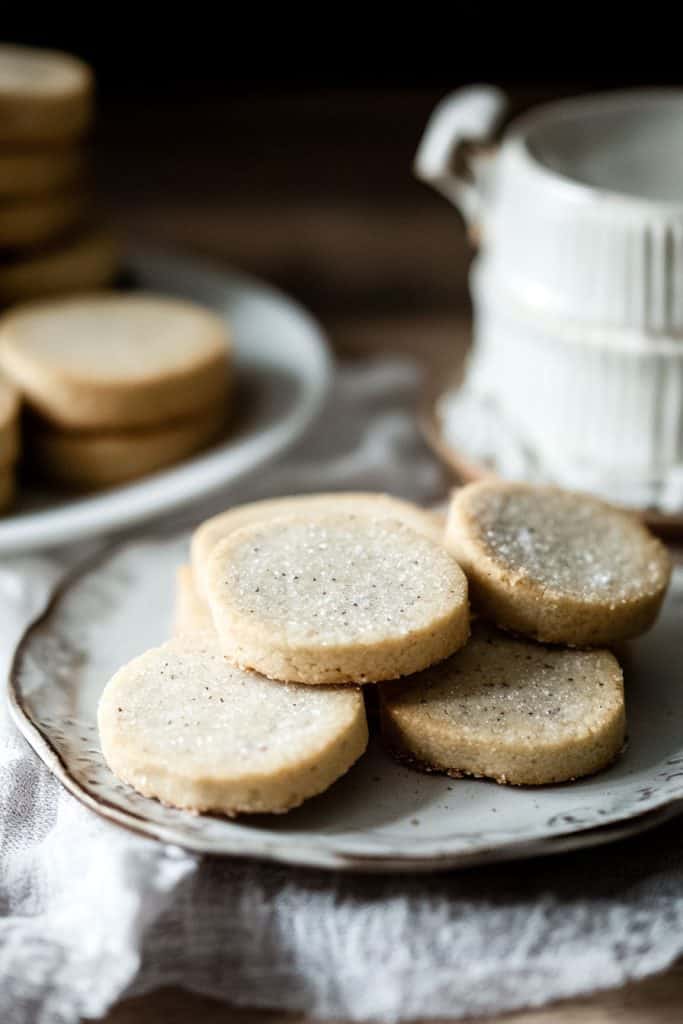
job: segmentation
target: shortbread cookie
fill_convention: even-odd
[[[75,57],[61,52],[0,43],[0,142],[28,144],[59,142],[81,136],[90,124],[93,107],[93,77],[90,68]]]
[[[0,305],[8,305],[45,296],[102,288],[113,281],[119,269],[119,249],[109,234],[103,231],[89,229],[50,248],[4,261],[0,260]]]
[[[0,513],[4,512],[13,504],[16,491],[15,475],[12,468],[4,468],[0,470]]]
[[[632,516],[594,498],[549,487],[483,481],[458,490],[451,501],[445,541],[468,575],[474,609],[501,626],[543,641],[579,645],[608,645],[647,630],[656,618],[669,581],[670,560],[665,548]]]
[[[57,149],[6,153],[0,150],[0,200],[49,193],[60,192],[83,178],[85,167],[85,159],[80,151],[70,148]]]
[[[66,192],[49,195],[18,199],[0,199],[0,248],[5,249],[23,248],[40,245],[50,241],[73,227],[83,216],[86,206],[86,197],[78,192]]]
[[[466,579],[455,561],[442,546],[396,520],[330,512],[313,518],[301,514],[239,529],[214,547],[208,565],[208,600],[219,640],[227,657],[240,667],[251,668],[271,678],[313,684],[370,682],[402,676],[422,669],[456,651],[467,640],[469,625]]]
[[[383,737],[394,752],[428,770],[443,771],[454,776],[467,775],[488,777],[504,784],[537,785],[566,781],[598,771],[612,762],[624,745],[625,719],[622,671],[612,653],[602,650],[583,651],[547,647],[513,638],[491,626],[476,623],[469,643],[450,659],[410,679],[380,687],[380,712]]]
[[[23,392],[28,403],[57,426],[88,430],[145,426],[187,417],[225,395],[230,342],[226,322],[209,310],[189,302],[143,293],[101,293],[27,304],[7,313],[0,321],[0,363]]]
[[[443,539],[444,527],[440,517],[409,502],[388,495],[365,492],[340,492],[293,496],[255,502],[235,507],[203,522],[193,534],[191,545],[191,558],[195,583],[204,598],[208,593],[207,568],[210,555],[216,544],[241,527],[267,522],[277,517],[299,514],[308,518],[333,512],[357,514],[367,518],[383,519],[390,518],[402,521],[419,533],[438,541]]]
[[[352,766],[366,749],[368,734],[362,694],[352,688],[309,688],[277,683],[229,665],[212,639],[205,637],[192,641],[188,638],[173,640],[138,657],[116,673],[106,687],[99,704],[98,721],[103,755],[112,772],[141,793],[180,808],[227,813],[287,811],[326,789]]]
[[[109,432],[93,433],[56,430],[34,423],[29,427],[26,444],[28,456],[33,466],[41,475],[67,486],[79,489],[100,488],[124,483],[169,466],[199,451],[220,436],[226,421],[226,406],[222,403],[188,419],[159,427],[126,432]]]
[[[6,468],[15,462],[18,456],[20,447],[19,430],[20,397],[16,389],[0,374],[0,471],[4,472]]]
[[[202,599],[197,590],[194,582],[192,569],[190,565],[183,565],[177,570],[176,579],[175,602],[173,625],[173,636],[196,635],[205,632],[215,635],[212,617],[207,603]]]

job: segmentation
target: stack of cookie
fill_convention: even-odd
[[[82,142],[93,117],[93,78],[90,68],[74,56],[2,43],[0,47],[0,306],[43,294],[102,286],[110,281],[116,272],[116,255],[110,238],[102,232],[86,227],[88,202],[84,184],[86,165]]]
[[[19,454],[20,446],[20,431],[19,424],[20,402],[19,396],[16,390],[7,379],[0,375],[0,513],[10,506],[14,498],[16,484],[15,477],[15,469]]]
[[[430,769],[489,778],[515,784],[539,784],[566,781],[600,770],[617,756],[626,737],[622,671],[612,650],[654,623],[670,580],[670,560],[666,549],[634,517],[589,496],[531,485],[488,482],[470,485],[457,492],[451,502],[444,540],[467,574],[472,605],[481,618],[463,652],[431,673],[381,689],[384,734],[393,751]]]
[[[192,539],[191,566],[179,570],[175,638],[128,664],[107,684],[100,703],[99,724],[104,757],[117,776],[143,794],[179,807],[228,813],[285,811],[324,790],[362,755],[369,729],[359,686],[377,682],[383,738],[394,755],[426,770],[485,777],[515,784],[540,784],[570,780],[605,767],[620,753],[625,737],[623,678],[617,659],[605,646],[645,630],[656,618],[671,572],[666,551],[634,519],[590,498],[549,489],[486,484],[463,489],[453,500],[446,532],[437,516],[393,497],[362,494],[321,495],[262,502],[231,510],[202,524]],[[468,578],[473,604],[479,615],[470,636]]]
[[[164,467],[202,448],[220,433],[226,420],[231,372],[230,342],[226,322],[201,306],[147,293],[104,293],[23,304],[0,319],[0,367],[25,400],[27,411],[24,444],[27,460],[41,475],[73,488],[99,488],[121,483]]]

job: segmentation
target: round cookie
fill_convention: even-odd
[[[14,387],[0,374],[0,471],[4,471],[15,462],[18,457],[20,448],[19,417],[20,407],[20,396]]]
[[[0,153],[0,200],[49,193],[62,190],[83,178],[85,166],[85,161],[81,151],[70,149],[57,149],[32,152]]]
[[[351,688],[311,688],[276,683],[228,664],[210,637],[197,640],[175,639],[142,655],[117,672],[107,685],[99,702],[98,721],[101,744],[106,762],[115,775],[141,793],[177,807],[228,814],[287,811],[325,790],[351,767],[366,749],[368,734],[362,694]]]
[[[84,433],[55,430],[33,423],[27,438],[27,452],[32,464],[41,475],[67,486],[80,489],[100,488],[120,484],[159,470],[188,457],[206,446],[219,436],[226,422],[226,403],[221,403],[185,421],[178,421],[161,427],[129,432]]]
[[[228,370],[229,334],[225,321],[207,309],[192,303],[146,293],[99,293],[32,303],[13,309],[0,320],[0,365],[22,390],[28,403],[49,421],[62,428],[90,430],[141,427],[181,419],[203,409],[224,395]]]
[[[14,502],[16,491],[16,483],[13,469],[4,468],[0,470],[0,513],[5,512]]]
[[[212,617],[208,605],[200,596],[195,585],[191,565],[181,565],[177,571],[176,578],[175,601],[172,631],[174,636],[193,635],[204,632],[215,635]]]
[[[379,687],[380,714],[383,738],[395,754],[429,770],[442,771],[454,776],[469,775],[517,785],[540,785],[567,781],[599,771],[611,763],[624,746],[625,718],[622,671],[612,653],[601,650],[584,651],[547,647],[514,638],[490,626],[475,623],[469,643],[452,658],[408,680]]]
[[[214,547],[208,565],[208,603],[224,654],[238,666],[254,669],[273,679],[313,684],[370,682],[396,678],[422,669],[456,651],[467,640],[469,625],[466,578],[452,556],[440,545],[397,520],[329,512],[312,518],[301,514],[241,528]]]
[[[446,531],[446,543],[467,574],[474,608],[501,627],[548,642],[576,645],[605,646],[638,634],[650,627],[658,614],[670,578],[670,559],[665,548],[631,515],[616,509],[595,498],[550,487],[496,482],[479,482],[458,490],[451,500]]]
[[[66,192],[53,195],[37,196],[15,200],[0,200],[0,248],[8,249],[29,247],[43,244],[52,240],[74,226],[84,213],[86,202],[84,195],[76,192]]]
[[[418,532],[439,542],[443,539],[444,526],[438,516],[407,501],[385,494],[362,492],[340,492],[292,496],[254,502],[238,506],[206,520],[194,532],[191,543],[191,559],[195,583],[201,595],[206,596],[208,592],[207,577],[208,560],[215,545],[243,526],[265,523],[277,517],[299,514],[309,517],[332,512],[360,514],[365,517],[381,519],[392,518],[404,522]]]
[[[106,232],[95,230],[89,230],[56,246],[28,255],[24,255],[7,262],[0,261],[0,305],[8,305],[55,294],[98,289],[110,284],[116,275],[119,265],[118,247]]]
[[[80,137],[90,125],[93,109],[93,77],[90,68],[76,57],[60,52],[10,44],[0,44],[0,143],[36,144],[59,142]]]

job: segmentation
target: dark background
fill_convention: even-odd
[[[674,84],[683,79],[683,69],[675,26],[648,31],[643,9],[630,41],[628,11],[622,6],[600,34],[597,23],[608,13],[603,7],[546,8],[525,18],[523,10],[474,12],[431,5],[409,11],[394,7],[240,8],[196,4],[173,7],[120,5],[98,8],[95,20],[66,5],[53,20],[32,8],[30,17],[3,15],[2,33],[7,40],[67,49],[94,64],[98,85],[98,119],[92,142],[95,187],[101,209],[125,242],[151,241],[199,252],[264,276],[299,297],[323,319],[340,348],[355,353],[375,349],[406,349],[447,361],[454,330],[461,331],[467,316],[467,270],[472,253],[456,211],[411,176],[412,157],[429,113],[442,94],[467,82],[492,81],[508,91],[512,115],[538,101],[588,90],[646,84]]]
[[[208,91],[228,95],[323,89],[447,89],[472,80],[485,80],[526,92],[556,92],[650,84],[679,84],[683,79],[683,62],[672,8],[672,19],[647,17],[648,9],[640,7],[632,25],[628,7],[594,3],[556,10],[547,5],[535,12],[530,5],[517,5],[513,10],[427,4],[412,9],[367,3],[358,6],[214,5],[198,3],[182,5],[120,4],[100,6],[94,18],[80,5],[60,5],[58,11],[3,12],[1,31],[5,39],[30,45],[54,47],[74,52],[95,65],[103,99],[154,96],[200,98]]]

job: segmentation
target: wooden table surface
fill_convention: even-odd
[[[99,204],[124,238],[177,245],[260,274],[299,297],[323,321],[339,353],[360,358],[379,351],[411,353],[424,362],[427,371],[447,372],[467,340],[469,248],[456,212],[411,178],[410,165],[418,135],[437,96],[434,92],[382,92],[244,96],[169,104],[160,100],[131,107],[132,101],[105,104],[93,148]],[[498,1018],[516,1024],[617,1024],[679,1024],[683,1019],[683,967],[679,966],[656,978],[616,991],[546,1009]],[[241,1024],[275,1024],[287,1015],[233,1010],[213,1001],[170,989],[121,1003],[106,1019],[112,1024],[216,1024],[227,1020]],[[517,108],[536,98],[532,93],[514,98]],[[303,1018],[291,1015],[286,1018],[298,1024]]]

